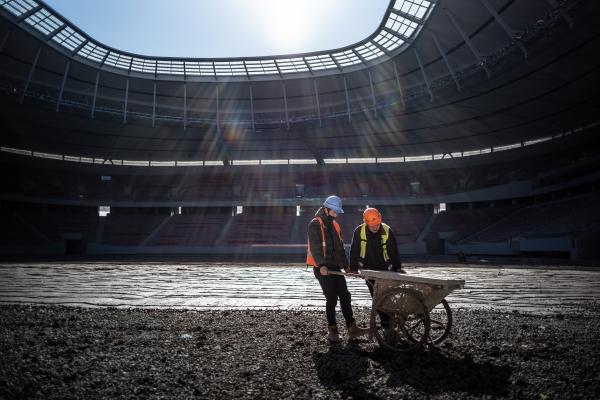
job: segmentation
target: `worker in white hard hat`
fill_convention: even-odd
[[[348,339],[351,340],[368,333],[368,329],[357,326],[353,314],[351,303],[351,296],[348,290],[344,276],[329,274],[333,271],[339,272],[343,269],[348,269],[349,264],[345,251],[340,227],[336,220],[337,216],[343,212],[341,199],[337,196],[329,196],[318,210],[308,226],[308,239],[307,264],[313,267],[314,274],[322,288],[326,301],[326,315],[328,326],[328,340],[333,343],[341,341],[336,321],[336,308],[339,297],[342,313],[346,323]]]

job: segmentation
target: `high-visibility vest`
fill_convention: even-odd
[[[389,233],[390,227],[386,224],[382,222],[383,232],[381,236],[381,240],[383,255],[385,262],[388,263],[390,259],[388,254],[387,247],[387,242],[389,237]],[[363,263],[366,256],[367,238],[366,228],[366,224],[364,222],[361,226],[360,235],[360,256],[361,264]]]
[[[322,238],[322,245],[324,259],[326,256],[326,243],[324,227],[324,223],[321,217],[314,217],[313,222],[315,219],[319,221],[321,230]],[[314,267],[318,267],[311,253],[310,248],[310,238],[308,241],[307,255],[306,264]],[[342,244],[343,244],[343,240],[341,234],[341,230],[339,224],[334,219],[333,224],[335,229]]]

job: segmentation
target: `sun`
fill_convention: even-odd
[[[310,7],[306,2],[302,2],[289,0],[266,0],[263,2],[268,4],[263,18],[259,19],[264,28],[269,40],[283,49],[291,50],[304,42],[307,36],[306,33],[312,26],[308,11]]]

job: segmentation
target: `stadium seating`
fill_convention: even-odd
[[[596,192],[585,195],[541,204],[537,204],[522,208],[484,229],[480,232],[470,237],[465,238],[464,241],[473,242],[494,242],[505,241],[515,237],[538,236],[558,236],[562,234],[570,234],[577,233],[590,228],[598,226],[599,218],[596,208],[600,197]]]
[[[494,201],[448,204],[448,210],[433,216],[433,204],[418,204],[427,196],[444,196],[497,187],[512,182],[526,181],[533,188],[544,188],[582,176],[598,174],[600,162],[594,154],[574,156],[569,149],[563,155],[544,155],[519,163],[498,162],[473,169],[459,168],[423,169],[418,165],[413,169],[391,167],[385,174],[378,174],[376,169],[338,166],[326,174],[312,167],[300,168],[283,175],[276,169],[247,169],[241,178],[229,170],[218,172],[201,168],[194,172],[174,173],[112,173],[106,178],[106,172],[90,167],[73,173],[57,168],[45,168],[46,159],[21,168],[18,174],[8,174],[2,194],[24,200],[4,201],[0,242],[7,246],[21,244],[38,246],[63,243],[69,238],[102,245],[128,247],[139,246],[184,248],[189,247],[302,247],[306,245],[307,227],[318,206],[303,207],[301,215],[296,217],[294,204],[299,198],[313,201],[333,193],[353,202],[339,218],[345,243],[350,245],[354,228],[362,222],[362,209],[374,199],[397,205],[377,206],[383,213],[384,221],[391,226],[400,245],[414,244],[418,241],[438,242],[441,237],[453,243],[496,243],[518,237],[547,238],[578,234],[600,228],[600,213],[595,206],[600,198],[589,185],[580,196],[561,189],[555,194],[500,200],[495,207],[489,205]],[[51,206],[43,203],[70,203],[93,200],[99,204],[124,203],[101,220],[96,207],[65,205]],[[270,206],[248,207],[239,215],[232,216],[233,206],[205,206],[210,201],[221,202],[275,204]],[[178,203],[204,201],[204,208],[183,207],[183,214],[172,214]],[[304,185],[302,190],[296,191],[296,184]],[[419,182],[418,188],[411,186],[411,182]]]
[[[161,215],[115,215],[109,214],[106,218],[102,240],[102,243],[106,244],[126,246],[136,246],[142,243],[167,216]]]
[[[293,244],[292,240],[294,236],[292,231],[293,221],[296,217],[292,215],[273,216],[267,215],[262,216],[248,215],[241,214],[233,218],[233,222],[225,240],[224,244],[228,245],[281,244]]]
[[[37,231],[21,217],[13,212],[3,211],[0,214],[2,221],[0,232],[0,246],[21,245],[42,245],[48,243],[48,239]]]
[[[154,240],[150,241],[149,245],[156,246],[210,246],[214,245],[228,221],[232,217],[227,215],[214,213],[216,214],[198,215],[173,215],[160,230]]]
[[[454,232],[454,235],[449,238],[454,241],[459,241],[471,234],[477,233],[486,227],[491,225],[495,222],[515,211],[518,208],[510,207],[501,207],[497,208],[491,208],[479,209],[475,208],[459,210],[448,210],[439,214],[430,230],[431,235],[435,236],[442,232]]]

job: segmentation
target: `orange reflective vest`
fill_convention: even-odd
[[[320,224],[322,237],[322,245],[324,259],[326,256],[326,242],[324,228],[324,223],[321,217],[315,217],[314,219],[318,220]],[[311,253],[310,248],[310,240],[308,240],[307,255],[306,264],[314,267],[318,267]],[[333,224],[335,229],[341,242],[344,243],[341,235],[341,230],[339,224],[334,219]]]

